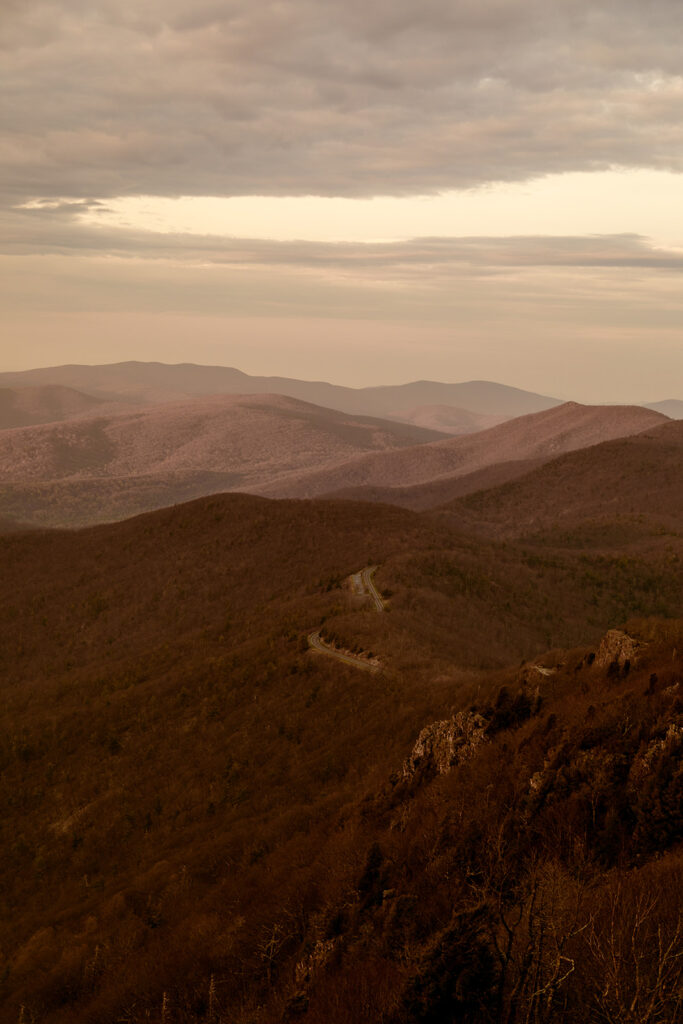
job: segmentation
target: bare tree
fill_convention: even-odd
[[[593,920],[588,935],[588,944],[593,970],[593,996],[600,1021],[606,1024],[667,1024],[680,1019],[683,1012],[683,919],[680,912],[674,920],[666,920],[659,895],[651,893],[628,894],[620,880],[610,891],[605,915],[601,923]]]

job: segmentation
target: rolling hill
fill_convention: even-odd
[[[408,410],[393,411],[387,414],[388,418],[436,430],[455,435],[474,433],[496,425],[511,417],[504,415],[496,415],[489,413],[476,413],[450,405],[426,405]]]
[[[215,396],[182,403],[169,403],[128,413],[6,431],[0,433],[0,508],[9,517],[58,525],[119,518],[156,507],[223,490],[247,490],[301,470],[341,462],[359,453],[427,442],[444,436],[420,427],[343,414],[281,396]]]
[[[473,435],[451,438],[411,425],[345,415],[280,396],[215,396],[188,402],[154,406],[134,413],[7,431],[0,434],[0,513],[13,519],[40,525],[65,526],[110,521],[221,491],[244,491],[274,497],[310,497],[322,495],[394,503],[419,510],[443,504],[449,500],[515,478],[556,454],[667,422],[661,414],[635,407],[585,407],[573,403],[513,420]]]
[[[459,497],[497,486],[524,475],[529,471],[545,462],[543,458],[514,460],[498,463],[460,475],[439,477],[432,481],[401,487],[361,486],[344,488],[322,493],[321,498],[379,502],[419,511],[437,508]]]
[[[633,436],[614,440],[563,455],[501,486],[473,493],[446,504],[441,511],[469,530],[497,537],[519,536],[549,529],[569,529],[584,521],[612,520],[618,517],[646,517],[651,520],[683,526],[683,421],[670,421]]]
[[[272,496],[311,497],[324,494],[341,496],[346,493],[358,498],[366,497],[392,502],[392,489],[429,485],[434,503],[447,500],[449,481],[507,462],[518,462],[523,472],[529,459],[550,459],[563,452],[585,447],[613,438],[629,435],[666,422],[666,418],[653,411],[631,406],[583,406],[576,403],[566,403],[552,409],[518,418],[472,435],[448,439],[401,451],[368,454],[331,468],[294,474],[280,483],[258,488],[258,492]],[[410,497],[412,504],[422,503],[414,490]],[[399,500],[406,495],[402,490]]]
[[[683,623],[650,618],[683,615],[683,559],[673,559],[670,536],[628,558],[583,550],[544,552],[467,536],[446,520],[386,506],[347,502],[270,501],[248,495],[220,495],[98,528],[0,536],[0,799],[3,809],[0,868],[1,1019],[51,1023],[244,1024],[299,1019],[306,1024],[442,1020],[444,1002],[457,997],[462,1020],[484,1024],[501,1004],[513,1024],[538,1007],[539,978],[553,993],[543,1022],[579,1021],[591,1018],[605,987],[601,949],[618,964],[636,929],[639,975],[668,1007],[675,974],[658,981],[658,945],[675,937],[681,778],[676,763],[682,724],[679,699]],[[306,634],[314,628],[375,653],[384,670],[373,677],[306,650]],[[388,611],[381,615],[351,599],[345,579],[364,565],[375,564]],[[629,664],[601,636],[636,614]],[[641,893],[653,894],[645,924],[630,925]],[[552,969],[559,955],[573,957],[571,985]]]
[[[16,388],[0,388],[0,429],[27,426],[64,420],[108,410],[104,400],[62,385],[41,385],[43,386]]]

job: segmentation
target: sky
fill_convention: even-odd
[[[249,373],[324,379],[353,386],[423,379],[488,379],[580,401],[650,401],[683,396],[683,4],[674,0],[311,0],[1,0],[0,25],[0,369],[134,359],[233,365]]]

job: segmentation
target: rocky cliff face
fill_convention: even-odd
[[[595,663],[598,667],[606,667],[616,662],[622,669],[627,661],[632,665],[636,663],[645,645],[621,630],[609,630],[603,638],[596,654]]]
[[[401,774],[404,779],[411,779],[416,773],[443,774],[473,757],[481,745],[488,741],[485,732],[489,722],[477,712],[463,711],[455,714],[452,718],[430,724],[421,731],[409,757],[404,763]]]

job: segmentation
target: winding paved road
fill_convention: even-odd
[[[342,662],[372,673],[377,673],[382,669],[380,665],[358,656],[338,650],[321,639],[320,630],[310,633],[308,639],[309,646],[314,650],[334,658]],[[373,602],[377,612],[382,612],[386,609],[384,602],[375,585],[372,577],[378,566],[367,567],[350,577],[352,588],[357,595],[369,597]]]
[[[372,673],[376,673],[380,671],[380,666],[360,657],[340,651],[321,640],[320,631],[316,631],[308,635],[308,643],[311,648],[336,659],[342,662]]]
[[[364,569],[360,572],[360,577],[366,593],[370,596],[373,601],[378,612],[383,612],[386,608],[383,600],[375,585],[372,577],[378,566],[375,565]]]

